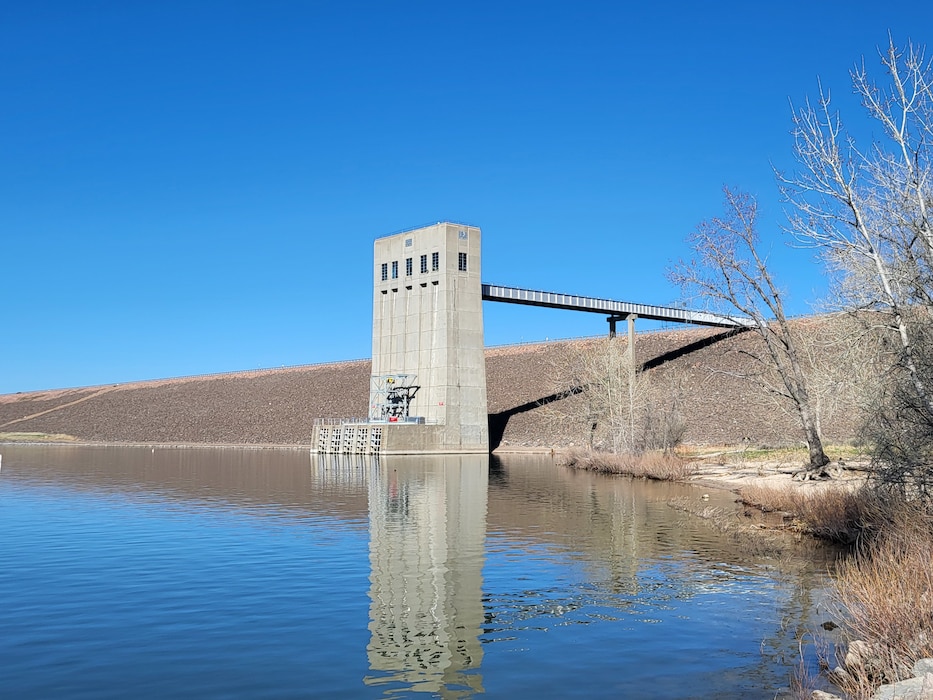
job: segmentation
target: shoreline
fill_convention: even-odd
[[[846,466],[838,469],[837,473],[832,479],[812,480],[805,481],[794,478],[794,472],[804,469],[806,465],[777,460],[748,461],[744,463],[710,463],[705,461],[694,464],[698,469],[687,481],[691,483],[738,492],[744,487],[769,488],[784,488],[788,486],[802,490],[817,491],[842,486],[852,487],[862,485],[867,478],[867,470]],[[859,461],[858,466],[864,466]],[[834,461],[830,466],[838,463]]]
[[[692,452],[709,448],[698,446],[687,446],[682,457],[694,467],[694,473],[681,481],[702,488],[709,488],[738,493],[745,487],[782,489],[787,487],[807,491],[817,491],[842,485],[850,487],[861,485],[867,479],[867,472],[863,470],[864,460],[854,460],[855,468],[845,465],[833,479],[804,481],[793,478],[793,472],[804,468],[803,462],[791,459],[745,459],[740,451],[731,446],[722,446],[721,450],[712,453]],[[162,449],[235,449],[296,451],[313,449],[310,443],[285,444],[281,443],[246,443],[152,442],[136,441],[130,442],[82,440],[63,435],[45,436],[27,433],[20,438],[14,433],[0,436],[0,446],[48,446],[115,447]],[[568,451],[559,447],[531,446],[509,446],[496,448],[489,456],[521,455],[558,457]]]

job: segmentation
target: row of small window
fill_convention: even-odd
[[[458,271],[467,271],[467,254],[462,252],[458,254]],[[431,255],[431,271],[435,272],[439,270],[439,253],[434,251]],[[413,275],[413,258],[405,258],[405,274],[408,278]],[[420,255],[420,272],[423,274],[428,272],[428,255]],[[381,280],[385,281],[389,279],[389,263],[381,263]],[[399,275],[399,268],[398,261],[392,261],[391,266],[391,279],[397,279]]]

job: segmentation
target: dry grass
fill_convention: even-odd
[[[846,637],[850,642],[848,651],[838,659],[845,669],[830,676],[852,699],[870,698],[879,685],[909,678],[913,664],[919,659],[933,656],[933,513],[919,505],[908,503],[868,488],[854,489],[830,485],[819,489],[748,487],[741,490],[742,501],[766,511],[782,511],[793,515],[796,528],[825,539],[855,545],[850,556],[838,565],[834,585],[834,596],[845,624]],[[806,678],[798,678],[802,693],[807,689]]]
[[[790,680],[790,685],[791,697],[797,700],[810,700],[818,686],[817,677],[811,670],[810,666],[807,661],[804,649],[804,638],[798,639],[798,652],[797,663],[791,673]]]
[[[739,492],[740,498],[744,504],[758,508],[764,512],[770,512],[781,511],[790,512],[793,498],[792,488],[788,486],[773,487],[753,485],[744,487]]]
[[[780,487],[748,486],[739,490],[742,502],[766,512],[780,511],[793,515],[796,528],[819,538],[845,544],[853,544],[872,520],[872,514],[878,510],[877,498],[867,489],[854,489],[844,485],[827,487],[816,490],[805,491],[794,484]]]
[[[694,466],[674,454],[662,452],[649,452],[638,454],[620,454],[577,449],[568,451],[561,456],[560,463],[565,466],[604,473],[625,475],[641,478],[666,481],[685,481],[694,473]]]
[[[850,654],[846,661],[847,678],[842,679],[843,689],[854,697],[868,697],[878,684],[907,678],[914,663],[919,659],[933,656],[933,514],[915,505],[882,503],[882,509],[875,513],[874,525],[878,528],[871,541],[858,548],[852,556],[838,566],[835,585],[836,600],[846,612],[848,637],[865,643],[856,647],[867,652],[857,656]]]
[[[837,566],[834,584],[834,596],[845,624],[845,636],[849,641],[848,651],[837,659],[844,668],[831,674],[832,680],[854,700],[870,698],[879,685],[909,678],[913,664],[921,658],[933,657],[933,513],[924,507],[866,487],[857,489],[829,485],[819,489],[747,487],[740,492],[745,503],[770,511],[783,511],[793,515],[795,526],[821,538],[854,545],[851,555]]]

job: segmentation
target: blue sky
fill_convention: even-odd
[[[782,210],[771,167],[792,167],[790,104],[816,92],[818,77],[856,117],[847,71],[864,55],[872,67],[890,31],[897,43],[928,41],[918,33],[933,25],[933,4],[864,2],[498,2],[44,2],[0,3],[0,393],[370,357],[372,240],[380,236],[442,219],[474,224],[482,228],[484,282],[658,304],[676,303],[680,293],[665,280],[665,269],[688,252],[683,240],[701,220],[720,213],[722,185],[743,188],[760,198],[763,230],[792,312],[808,313],[825,289],[810,252],[789,248],[780,233]],[[485,303],[486,345],[604,333],[606,322],[594,315]]]

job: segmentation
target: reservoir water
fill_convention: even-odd
[[[0,485],[0,695],[12,698],[307,698],[460,697],[775,698],[788,683],[802,633],[818,625],[826,559],[814,560],[811,553],[770,555],[688,513],[705,493],[693,486],[649,483],[565,469],[540,456],[490,457],[320,458],[299,450],[192,448],[187,449],[3,445]],[[734,508],[728,493],[707,492],[703,507]]]

